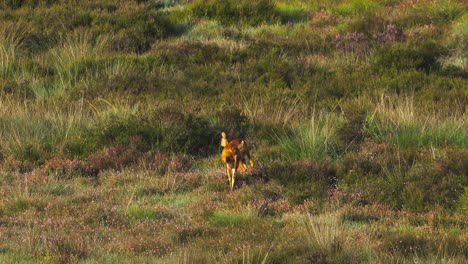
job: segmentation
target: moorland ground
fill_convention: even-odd
[[[0,4],[0,263],[359,263],[464,263],[468,257],[467,210],[468,133],[467,116],[467,71],[468,13],[465,1],[447,0],[331,0],[315,1],[289,0],[188,0],[84,1],[62,0],[4,0]],[[221,130],[248,141],[257,166],[238,176],[234,191],[230,191],[220,158]]]

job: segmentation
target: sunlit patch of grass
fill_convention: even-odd
[[[282,23],[295,23],[307,20],[309,18],[309,14],[303,7],[295,5],[290,5],[286,3],[281,2],[277,2],[279,3],[276,3],[276,7],[279,13],[281,20]]]
[[[431,1],[428,5],[428,12],[432,21],[438,23],[446,23],[454,19],[462,12],[463,8],[461,4],[457,1],[451,0],[437,0]],[[466,11],[466,6],[465,9]]]
[[[239,213],[230,212],[228,211],[215,211],[212,215],[207,218],[211,225],[222,227],[240,227],[251,224],[260,218],[254,210],[247,209]]]
[[[467,117],[466,113],[452,113],[447,117],[439,116],[435,113],[424,113],[419,110],[411,98],[406,98],[401,100],[395,104],[389,100],[383,99],[377,106],[374,114],[369,117],[368,121],[368,131],[372,136],[380,141],[395,144],[401,147],[428,146],[433,146],[437,147],[441,146],[452,145],[463,147],[467,146],[468,142],[468,138]]]
[[[463,14],[464,8],[460,1],[448,0],[435,0],[431,1],[420,1],[413,3],[405,1],[401,1],[392,11],[392,17],[397,20],[400,20],[400,23],[407,26],[436,24],[441,25],[446,24],[455,19],[461,14]]]
[[[162,195],[154,195],[144,196],[138,199],[138,203],[141,203],[153,205],[160,205],[169,206],[173,208],[180,208],[193,203],[196,202],[196,198],[190,195],[186,194],[166,194]]]
[[[467,212],[468,208],[468,186],[467,188],[465,185],[463,194],[460,196],[459,201],[457,207],[457,211],[463,214],[463,213]]]
[[[334,7],[332,7],[332,11],[333,11],[339,14],[347,16],[352,15],[356,15],[363,14],[367,12],[380,6],[379,2],[372,0],[350,0],[352,1],[347,1],[344,3]]]
[[[224,39],[224,27],[218,22],[214,20],[202,20],[201,22],[197,24],[193,27],[190,30],[186,35],[190,40],[195,41],[205,41],[215,39]]]
[[[447,48],[449,48],[450,52],[446,57],[440,58],[442,66],[447,69],[447,68],[454,67],[466,72],[468,69],[468,53],[466,53],[467,46],[467,42],[463,40],[465,40],[468,33],[468,13],[464,12],[466,13],[455,20],[454,20],[451,26],[451,31],[447,32],[445,38],[444,43]]]
[[[25,253],[27,252],[21,252],[11,251],[7,249],[4,249],[0,248],[0,262],[5,264],[26,263],[37,263],[37,260],[30,254]]]

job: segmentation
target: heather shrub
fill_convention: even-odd
[[[174,218],[173,213],[165,208],[151,208],[139,206],[129,206],[131,207],[127,207],[125,211],[125,215],[138,220],[153,220],[168,219],[172,219]]]
[[[338,64],[334,70],[319,70],[314,72],[308,81],[313,84],[305,88],[305,92],[308,98],[313,98],[326,107],[332,107],[336,106],[341,98],[351,98],[372,90],[372,84],[364,80],[372,76],[372,72],[364,66],[358,65],[346,64],[350,61],[344,61],[345,64]],[[351,60],[357,59],[353,54],[350,59]],[[364,52],[362,55],[366,56]],[[357,53],[356,56],[360,56]]]
[[[341,126],[339,126],[336,133],[341,145],[346,148],[361,143],[365,139],[366,135],[364,128],[366,118],[371,106],[364,97],[350,102],[345,102],[341,105],[341,109],[343,113],[344,120]]]
[[[150,149],[155,147],[161,136],[161,127],[156,123],[140,115],[136,111],[119,110],[119,112],[110,112],[97,120],[92,136],[95,138],[97,145],[103,146],[117,143],[118,144],[129,145],[132,137],[137,137],[142,139],[141,146],[147,149]]]
[[[36,170],[35,172],[42,175],[45,175],[59,179],[69,179],[80,176],[85,172],[84,166],[83,162],[77,159],[70,160],[57,157],[55,157],[46,161],[45,161],[43,165]]]
[[[162,136],[158,146],[162,149],[177,152],[182,152],[194,155],[208,155],[218,149],[219,141],[216,131],[210,128],[206,120],[189,113],[183,113],[174,107],[168,107],[160,110],[158,114],[161,126],[161,134]]]
[[[178,153],[188,153],[194,155],[206,155],[213,152],[219,144],[216,131],[210,128],[206,120],[193,114],[182,111],[174,106],[169,106],[146,112],[141,112],[134,108],[129,108],[125,107],[119,110],[118,108],[107,112],[103,112],[92,131],[91,139],[95,140],[97,146],[107,146],[115,143],[123,145],[130,145],[133,138],[139,138],[138,142],[131,143],[142,151],[155,150],[159,150]]]
[[[34,28],[41,29],[41,32],[47,36],[56,37],[60,36],[61,33],[64,34],[74,30],[81,27],[90,27],[93,22],[93,18],[91,13],[79,8],[74,9],[66,7],[62,5],[54,5],[49,8],[38,8],[36,12],[27,13],[25,19],[33,25],[34,25]],[[61,21],[61,23],[57,23],[57,21]]]
[[[376,221],[380,220],[381,216],[380,216],[378,211],[374,210],[374,208],[365,206],[367,207],[360,208],[358,207],[350,207],[346,208],[342,215],[340,216],[340,220],[343,222],[367,223],[372,223]]]
[[[464,186],[466,186],[466,175],[462,174],[455,174],[449,169],[445,169],[445,162],[429,164],[425,163],[414,165],[410,170],[407,177],[403,195],[404,203],[404,208],[411,211],[422,211],[434,207],[444,208],[450,210],[455,208],[461,196],[464,192]]]
[[[133,164],[137,161],[140,155],[142,155],[136,148],[138,145],[139,138],[133,138],[132,140],[134,144],[129,144],[129,146],[119,145],[112,145],[108,147],[105,147],[95,152],[88,155],[86,162],[82,167],[85,174],[92,176],[98,176],[99,173],[106,170],[120,170]]]
[[[341,180],[340,187],[345,190],[360,193],[373,197],[397,209],[404,209],[418,212],[436,208],[445,208],[449,210],[455,209],[460,198],[464,193],[466,182],[463,170],[466,159],[462,159],[458,165],[454,164],[444,150],[438,160],[432,160],[430,151],[422,152],[417,152],[413,150],[398,150],[382,144],[372,144],[366,143],[367,147],[362,147],[358,153],[349,153],[345,155],[343,161],[338,164],[338,174]],[[448,150],[447,153],[458,152],[463,150]]]
[[[223,107],[217,111],[213,113],[212,119],[215,127],[217,127],[220,131],[224,131],[228,134],[228,138],[244,138],[248,135],[252,128],[250,123],[247,117],[242,113],[241,109],[233,106],[227,105],[222,105]],[[220,139],[220,133],[218,136]]]
[[[411,256],[417,256],[422,259],[429,258],[435,254],[442,254],[435,257],[439,261],[443,261],[447,256],[456,257],[454,256],[466,257],[467,253],[466,249],[466,244],[463,237],[455,233],[454,234],[436,235],[434,236],[423,233],[418,230],[408,230],[405,228],[401,230],[388,231],[383,234],[385,243],[382,245],[385,249],[392,252],[401,254],[406,257]]]
[[[324,161],[318,162],[310,160],[304,160],[288,163],[284,163],[276,162],[271,164],[267,170],[266,174],[271,180],[276,181],[285,187],[288,199],[293,203],[299,204],[304,202],[306,200],[313,200],[322,201],[329,195],[329,191],[336,187],[337,182],[335,166],[329,161]]]
[[[66,263],[75,262],[79,260],[87,257],[93,250],[88,242],[86,237],[79,236],[79,238],[73,238],[60,233],[58,234],[44,234],[43,243],[37,242],[40,246],[36,254],[49,261],[57,263]]]
[[[398,252],[406,256],[413,255],[426,256],[433,250],[434,244],[431,240],[426,237],[419,234],[414,234],[414,232],[404,231],[400,233],[394,233],[387,236],[386,242],[386,246],[389,250]]]
[[[166,14],[159,12],[144,12],[146,13],[138,14],[125,18],[123,28],[119,29],[111,44],[111,50],[123,52],[130,52],[143,53],[151,49],[151,45],[154,41],[168,36],[172,34],[173,27],[172,23],[168,21]]]

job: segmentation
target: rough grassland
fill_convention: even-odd
[[[321,1],[283,0],[140,0],[134,1],[0,0],[0,263],[465,263],[468,256],[467,208],[468,204],[468,67],[468,6],[461,0],[331,0]],[[230,192],[220,158],[220,131],[249,142],[256,167],[238,175],[234,191]]]

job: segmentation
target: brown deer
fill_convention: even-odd
[[[250,166],[254,168],[254,162],[251,158],[250,154],[250,150],[247,144],[244,140],[238,139],[228,140],[226,133],[222,132],[221,146],[224,148],[221,155],[221,159],[226,166],[225,172],[228,178],[231,190],[233,190],[235,181],[235,175],[239,167],[243,172],[247,172],[246,159],[249,159]]]

